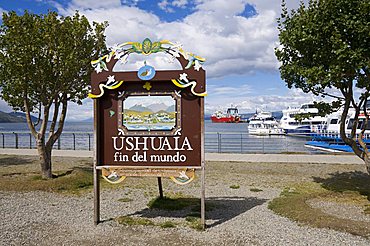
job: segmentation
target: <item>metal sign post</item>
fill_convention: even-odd
[[[183,50],[180,45],[165,40],[156,42],[146,39],[142,43],[134,42],[123,43],[110,50],[108,54],[91,63],[95,69],[91,77],[91,85],[92,89],[89,95],[94,101],[94,221],[96,225],[100,220],[100,201],[99,178],[101,174],[109,183],[119,183],[131,176],[150,176],[158,178],[159,195],[163,199],[162,178],[168,177],[176,183],[182,185],[188,184],[194,179],[196,170],[201,170],[201,223],[205,228],[205,172],[204,149],[204,96],[206,96],[205,73],[201,66],[205,59]],[[166,54],[173,60],[177,60],[181,64],[182,70],[155,71],[154,64],[148,64],[146,60],[142,67],[136,71],[118,72],[112,70],[117,62],[126,63],[132,53],[148,56],[160,52]]]

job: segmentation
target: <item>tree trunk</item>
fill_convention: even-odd
[[[44,137],[41,137],[37,139],[37,147],[40,160],[42,178],[46,179],[50,179],[52,178],[51,153],[52,148],[45,146],[45,142]]]
[[[366,154],[364,154],[364,159],[362,160],[364,160],[368,175],[370,175],[370,156],[369,156]]]

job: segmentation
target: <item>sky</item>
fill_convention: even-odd
[[[204,66],[207,77],[207,89],[208,95],[205,100],[205,114],[211,114],[217,110],[225,110],[231,106],[236,106],[241,113],[253,112],[257,110],[277,111],[314,100],[313,96],[303,93],[297,89],[288,89],[280,78],[279,69],[279,64],[274,54],[274,48],[278,46],[278,34],[276,18],[280,17],[281,5],[280,0],[162,0],[158,1],[140,0],[107,0],[103,1],[89,0],[0,0],[0,12],[15,10],[20,15],[26,10],[35,14],[45,13],[49,10],[57,11],[61,16],[73,15],[77,10],[91,21],[103,22],[108,20],[109,26],[106,31],[107,45],[111,46],[128,41],[141,42],[147,37],[154,41],[165,39],[182,44],[185,50],[206,58]],[[71,103],[68,109],[67,120],[72,121],[84,120],[92,116],[92,99],[84,99],[82,107]],[[0,111],[8,112],[12,110],[5,102],[0,100]],[[286,0],[289,8],[298,8],[299,0]]]

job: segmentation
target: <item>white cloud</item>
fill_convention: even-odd
[[[249,85],[235,86],[234,87],[228,86],[214,86],[210,85],[209,87],[208,85],[208,93],[213,96],[224,95],[230,96],[234,98],[237,97],[243,97],[251,93],[252,90],[251,89]]]
[[[208,86],[209,95],[206,99],[205,110],[205,114],[211,114],[218,110],[226,111],[226,109],[232,105],[238,107],[240,113],[246,113],[255,112],[255,110],[280,111],[289,107],[298,107],[304,103],[316,101],[324,101],[329,102],[334,99],[328,97],[324,98],[314,96],[311,94],[307,94],[298,89],[287,90],[286,95],[278,95],[271,92],[264,95],[252,95],[252,90],[246,85],[240,85],[242,86],[230,87],[223,87],[213,88],[212,86]]]
[[[189,15],[182,20],[167,22],[162,21],[155,14],[147,12],[136,7],[118,6],[112,1],[112,7],[98,8],[86,7],[86,1],[75,0],[65,9],[58,8],[63,15],[73,14],[76,9],[93,21],[109,21],[109,26],[106,32],[108,45],[130,41],[142,41],[146,36],[154,40],[167,39],[182,43],[185,50],[195,53],[207,59],[205,66],[209,78],[235,74],[249,74],[261,70],[277,70],[278,64],[273,51],[277,41],[276,19],[279,13],[274,9],[257,9],[259,14],[249,19],[238,15],[244,10],[247,0],[221,0],[199,1],[194,13]],[[164,0],[159,3],[165,8],[173,6],[185,6],[187,1],[170,1]]]
[[[70,4],[70,8],[81,9],[96,9],[101,8],[108,9],[118,7],[122,6],[121,5],[121,1],[119,0],[108,0],[100,1],[82,0],[72,0]]]
[[[233,16],[231,15],[242,13],[245,7],[245,5],[249,2],[245,0],[233,0],[229,1],[221,0],[200,0],[202,1],[197,1],[198,3],[199,4],[195,7],[202,12],[212,12],[217,13],[228,16]]]
[[[173,8],[171,8],[171,4],[166,0],[162,0],[162,1],[158,3],[158,7],[166,12],[170,13],[174,13],[175,12]]]
[[[172,5],[177,7],[184,8],[185,8],[185,7],[188,3],[188,1],[186,0],[176,0],[172,2]]]
[[[82,121],[93,117],[93,100],[89,98],[83,100],[83,105],[78,105],[74,103],[70,103],[68,104],[67,117],[67,121]]]
[[[121,0],[122,4],[130,6],[135,6],[140,2],[145,0],[122,0],[122,2]]]
[[[258,71],[276,71],[278,66],[274,53],[274,49],[278,44],[276,18],[280,16],[281,6],[281,1],[262,0],[196,0],[195,12],[180,20],[169,22],[161,21],[159,17],[154,14],[135,7],[134,1],[122,1],[127,6],[123,6],[116,1],[88,3],[92,1],[75,0],[66,8],[59,7],[59,12],[64,15],[71,15],[77,9],[91,21],[109,21],[109,26],[106,32],[108,45],[130,41],[141,41],[147,37],[154,41],[164,39],[182,43],[185,50],[190,51],[207,59],[205,66],[208,78],[227,76],[234,74],[252,74]],[[280,110],[289,106],[295,101],[298,105],[311,100],[310,96],[293,90],[291,95],[283,96],[277,95],[257,96],[251,97],[249,88],[241,86],[235,88],[227,87],[212,90],[216,97],[210,97],[206,99],[206,112],[211,113],[221,105],[227,106],[231,104],[238,105],[242,112],[253,112],[257,107],[272,110]],[[81,111],[87,112],[86,116],[91,117],[91,100],[87,99],[83,101],[89,103],[81,107],[69,107],[68,119],[82,119]],[[173,8],[187,6],[187,1],[179,1],[163,0],[157,5],[168,11]],[[254,6],[258,14],[249,18],[238,15],[244,11],[246,4],[250,4]],[[288,7],[297,8],[299,1],[288,1]],[[136,67],[141,62],[134,60],[131,66]],[[231,91],[237,96],[230,96]],[[210,93],[213,87],[208,86]]]
[[[11,112],[12,110],[12,108],[2,99],[0,99],[0,111],[7,112]]]
[[[169,2],[167,0],[163,0],[159,2],[157,3],[159,4],[157,4],[159,8],[167,12],[168,12],[167,7],[168,9]]]
[[[181,8],[185,8],[188,3],[188,1],[186,0],[175,0],[173,1],[163,0],[157,3],[158,7],[166,12],[170,13],[174,13],[175,11],[174,7]]]

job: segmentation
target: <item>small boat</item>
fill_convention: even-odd
[[[257,113],[249,119],[248,132],[252,135],[285,135],[285,132],[281,129],[279,128],[279,124],[277,120],[273,117],[271,112],[265,112],[261,111],[263,112]]]
[[[228,108],[226,114],[221,111],[216,111],[213,115],[212,113],[211,119],[213,123],[236,123],[240,122],[240,117],[238,111],[239,110],[235,107],[230,107],[232,108]]]

